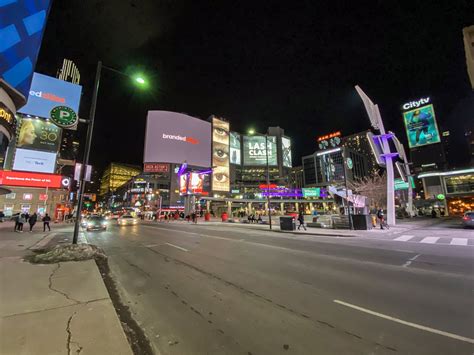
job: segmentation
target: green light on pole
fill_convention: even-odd
[[[135,80],[138,84],[142,85],[146,84],[146,82],[144,78],[140,76],[137,76],[136,78],[135,76]]]
[[[249,129],[248,132],[249,135],[254,135],[255,134],[255,130],[253,129]]]

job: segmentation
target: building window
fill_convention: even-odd
[[[15,199],[16,197],[16,193],[12,193],[14,192],[7,194],[5,196],[6,199]]]

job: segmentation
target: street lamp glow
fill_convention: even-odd
[[[255,130],[253,129],[249,129],[248,132],[249,135],[251,135],[255,134]]]
[[[135,80],[136,82],[142,85],[146,83],[145,79],[142,77],[136,77]]]

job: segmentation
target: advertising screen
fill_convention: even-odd
[[[203,175],[196,173],[191,173],[189,176],[189,192],[195,194],[199,194],[203,192],[204,182],[204,180]]]
[[[53,152],[57,152],[61,141],[61,128],[51,123],[41,119],[34,119],[25,118],[21,119],[17,138],[16,147],[21,148],[46,151]]]
[[[144,163],[152,163],[161,162],[181,164],[185,161],[190,165],[201,167],[211,167],[211,123],[186,115],[178,113],[165,111],[148,111],[147,124],[145,138]]]
[[[228,192],[230,188],[229,174],[229,123],[215,117],[212,119],[213,131],[212,135],[213,143],[212,165],[213,167],[212,188],[213,191],[221,191]]]
[[[440,142],[440,137],[436,121],[433,105],[429,105],[423,106],[403,113],[404,124],[405,124],[409,147],[412,148]]]
[[[13,166],[13,170],[47,173],[54,173],[56,164],[56,158],[57,154],[49,152],[38,151],[26,149],[16,149],[14,162]]]
[[[179,190],[180,194],[186,194],[187,192],[187,186],[188,176],[185,174],[179,176]]]
[[[78,115],[82,86],[68,82],[44,75],[38,73],[34,73],[30,89],[27,96],[27,101],[26,105],[19,109],[20,113],[46,118],[50,118],[52,109],[59,106],[64,106],[70,108]]]
[[[284,137],[282,137],[282,162],[283,166],[291,168],[292,166],[291,144],[291,139]]]
[[[255,166],[266,165],[266,153],[267,149],[265,149],[265,136],[244,136],[243,139],[244,161],[244,165],[253,165]],[[276,137],[270,136],[268,138],[268,159],[269,165],[273,166],[277,165]]]
[[[0,171],[0,185],[12,186],[29,187],[39,187],[60,188],[62,185],[62,180],[63,180],[61,175],[44,174],[36,173],[21,172],[9,171]]]
[[[31,81],[37,58],[39,52],[51,2],[50,0],[38,0],[34,1],[28,0],[8,0],[4,1],[0,1],[0,77],[27,97]]]
[[[230,132],[230,163],[232,164],[241,165],[241,145],[240,136],[238,133],[234,132]]]

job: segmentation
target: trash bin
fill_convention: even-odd
[[[205,212],[204,218],[205,216],[205,221],[210,221],[211,215],[208,211],[206,214]]]
[[[370,215],[364,214],[357,214],[355,215],[351,215],[353,228],[355,230],[367,230],[372,229],[372,221]]]
[[[280,230],[289,231],[294,231],[296,228],[295,221],[294,217],[290,216],[281,216],[280,219]]]
[[[221,219],[222,222],[226,222],[228,219],[228,215],[225,211],[223,214],[222,212]]]

